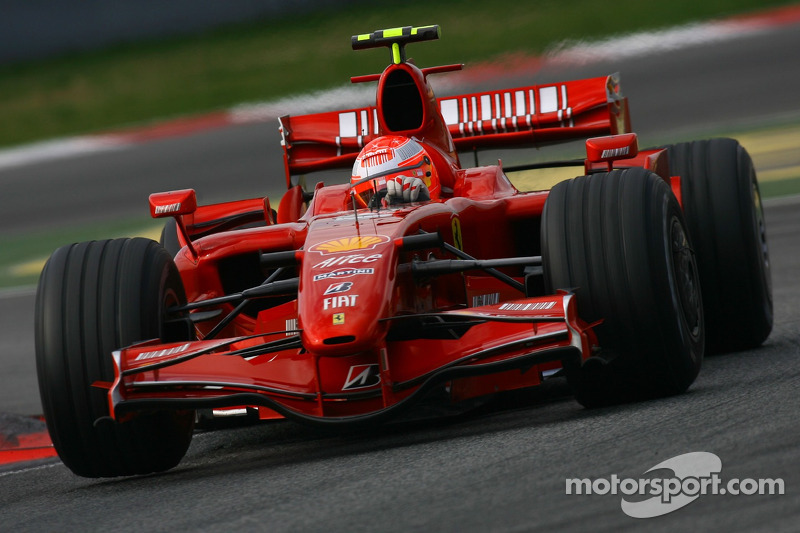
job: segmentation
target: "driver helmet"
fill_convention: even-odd
[[[424,147],[414,139],[400,136],[382,136],[371,141],[362,149],[355,161],[352,172],[351,185],[361,207],[368,207],[374,195],[385,189],[387,180],[399,177],[413,177],[421,179],[428,189],[431,199],[438,199],[440,191],[440,184],[430,157]]]

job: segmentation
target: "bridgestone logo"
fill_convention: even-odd
[[[372,387],[380,384],[381,380],[380,372],[378,364],[368,364],[364,365],[359,365],[351,366],[346,379],[345,383],[342,388],[343,391]]]
[[[619,157],[629,155],[630,147],[624,147],[612,149],[607,149],[602,151],[601,158],[604,159]]]
[[[500,306],[500,310],[515,311],[546,310],[552,309],[555,306],[556,302],[549,301],[551,302],[542,302],[523,304],[503,304]]]

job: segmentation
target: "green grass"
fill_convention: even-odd
[[[485,61],[509,54],[537,54],[563,39],[589,39],[728,15],[790,3],[785,0],[672,0],[668,2],[643,2],[639,0],[620,0],[611,4],[589,0],[558,0],[487,2],[480,0],[410,0],[387,7],[375,7],[372,2],[309,15],[223,29],[201,35],[126,46],[48,60],[0,67],[0,147],[42,139],[105,130],[166,118],[206,112],[249,101],[266,101],[291,94],[347,84],[350,75],[379,72],[389,60],[387,50],[351,51],[348,39],[353,34],[402,25],[441,24],[443,34],[440,42],[411,45],[408,52],[421,65]]]
[[[759,182],[759,190],[762,198],[767,198],[791,195],[795,195],[800,193],[800,176],[782,180],[763,182]]]

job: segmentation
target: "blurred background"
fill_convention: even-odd
[[[0,9],[0,148],[66,135],[84,134],[224,109],[246,102],[270,101],[293,94],[347,85],[349,76],[380,71],[385,65],[384,53],[351,51],[349,36],[392,26],[440,24],[444,36],[439,42],[413,47],[409,52],[422,64],[496,62],[540,55],[565,44],[643,31],[654,31],[696,21],[723,18],[787,4],[786,0],[674,0],[667,2],[616,1],[611,9],[608,4],[589,0],[506,1],[501,4],[472,0],[407,0],[403,2],[380,3],[357,0],[169,0],[84,0],[75,3],[56,0],[1,0]]]

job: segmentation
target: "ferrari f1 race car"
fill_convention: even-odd
[[[284,418],[320,426],[378,424],[435,401],[455,406],[500,392],[536,386],[553,375],[564,376],[582,405],[593,406],[682,393],[695,381],[705,351],[740,350],[762,344],[773,326],[768,248],[759,190],[750,156],[734,139],[713,139],[639,150],[617,75],[438,98],[427,80],[432,75],[461,69],[461,64],[420,68],[405,57],[405,45],[439,38],[439,26],[391,28],[352,37],[353,49],[389,47],[392,61],[381,74],[354,77],[352,82],[377,82],[376,106],[280,118],[287,191],[274,211],[267,197],[198,206],[194,189],[151,194],[150,215],[167,219],[161,242],[138,238],[67,244],[53,253],[40,276],[36,305],[37,370],[44,412],[54,445],[64,463],[78,475],[92,477],[132,475],[166,470],[178,464],[189,446],[198,413],[247,413],[260,419]],[[576,177],[543,191],[519,192],[500,165],[462,167],[464,153],[499,146],[538,146],[584,138],[587,157],[526,168],[576,166]],[[302,174],[340,168],[349,182],[305,190],[298,182]]]

